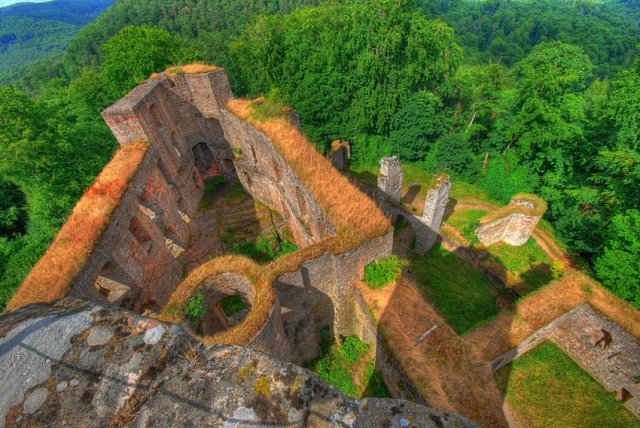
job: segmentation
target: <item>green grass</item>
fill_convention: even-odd
[[[497,373],[496,381],[505,393],[506,400],[517,415],[535,427],[593,427],[620,428],[640,427],[640,422],[636,419],[614,398],[613,393],[609,393],[575,363],[556,346],[548,342],[544,342]]]
[[[520,274],[527,283],[530,289],[536,288],[552,279],[550,272],[551,260],[538,244],[531,237],[524,246],[516,247],[502,243],[498,243],[487,247],[488,252],[496,259],[509,271],[516,274]],[[480,219],[488,212],[473,209],[454,212],[447,220],[447,223],[456,229],[474,246],[480,245],[474,230],[479,226]]]
[[[487,211],[475,209],[468,210],[455,211],[446,221],[448,224],[456,229],[472,244],[476,244],[480,242],[475,234],[475,230],[478,226],[481,218],[487,215]]]
[[[487,322],[500,312],[495,299],[495,291],[491,283],[467,263],[437,244],[426,256],[422,257],[412,254],[410,260],[410,266],[422,289],[425,296],[458,334],[463,334],[482,324]]]
[[[247,308],[244,303],[240,297],[236,295],[233,296],[228,296],[224,298],[220,301],[221,306],[224,313],[227,317],[229,317]]]
[[[487,248],[489,252],[508,270],[514,273],[522,274],[529,271],[539,265],[551,266],[552,262],[545,252],[539,246],[531,237],[524,246],[515,247],[502,243],[495,244]]]
[[[333,385],[345,394],[356,398],[367,397],[375,397],[382,398],[391,397],[379,374],[375,369],[375,361],[369,354],[369,345],[364,343],[356,336],[347,337],[342,344],[334,342],[329,329],[324,329],[321,333],[321,348],[322,356],[305,366],[313,371],[326,381]],[[366,364],[360,385],[354,382],[355,374],[358,370],[362,370],[362,366]]]
[[[287,241],[280,241],[274,238],[269,239],[261,235],[255,242],[249,241],[233,244],[231,248],[232,253],[241,254],[260,262],[269,262],[288,254],[297,251],[298,247],[294,244]],[[237,231],[233,229],[226,231],[222,238],[225,243],[230,243],[235,237]]]
[[[376,261],[366,266],[364,270],[364,282],[371,288],[376,289],[381,288],[396,280],[401,274],[404,267],[408,265],[408,261],[398,258],[395,254]]]

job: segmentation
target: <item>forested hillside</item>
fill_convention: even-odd
[[[196,60],[214,62],[228,69],[236,95],[266,95],[271,101],[290,104],[299,111],[305,132],[323,149],[336,137],[352,142],[355,165],[376,165],[382,155],[396,154],[427,173],[447,172],[456,180],[475,184],[497,202],[506,203],[515,192],[534,192],[550,203],[547,218],[571,249],[582,256],[596,275],[618,295],[640,306],[640,63],[637,57],[638,31],[637,2],[460,0],[433,2],[399,0],[295,1],[244,0],[121,0],[80,32],[63,58],[35,64],[24,73],[18,89],[0,89],[0,187],[3,215],[0,219],[0,280],[1,301],[11,294],[48,243],[75,201],[116,147],[98,113],[148,75],[171,64]]]
[[[500,63],[510,66],[522,59],[540,42],[559,41],[581,47],[595,66],[595,74],[601,77],[613,74],[629,66],[636,54],[636,47],[640,43],[639,16],[637,12],[637,2],[633,0],[623,2],[615,0],[603,1],[588,1],[572,0],[568,1],[548,0],[524,1],[502,0],[479,1],[469,0],[445,0],[441,1],[417,0],[417,4],[430,17],[439,17],[455,29],[459,43],[463,46],[468,63]]]
[[[22,3],[11,6],[0,8],[0,81],[7,80],[16,75],[16,69],[23,65],[50,55],[63,53],[77,32],[85,25],[94,19],[107,7],[112,4],[114,0],[56,0],[51,2],[41,3]]]

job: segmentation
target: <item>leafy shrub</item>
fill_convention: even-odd
[[[190,299],[186,306],[184,310],[186,316],[192,324],[195,329],[199,323],[204,317],[206,310],[204,306],[204,296],[202,293],[198,293]]]
[[[356,336],[351,336],[347,337],[342,345],[334,341],[329,329],[324,329],[321,333],[321,349],[324,355],[310,364],[309,368],[329,383],[333,385],[345,394],[351,396],[356,397],[362,389],[357,387],[354,383],[353,378],[353,374],[357,368],[357,364],[370,347],[365,344]]]
[[[369,345],[364,343],[356,336],[350,336],[345,339],[340,350],[340,352],[344,358],[349,364],[353,364],[357,362],[369,348]]]
[[[250,241],[233,245],[232,250],[235,253],[241,254],[251,258],[259,262],[269,262],[290,253],[297,251],[298,247],[294,244],[287,241],[279,241],[276,239],[269,239],[263,236],[260,236],[255,243]]]
[[[364,278],[364,282],[372,288],[380,288],[397,279],[401,274],[404,267],[408,265],[407,261],[399,258],[395,255],[391,255],[370,264],[365,267]]]

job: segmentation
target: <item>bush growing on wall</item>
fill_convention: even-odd
[[[204,306],[204,296],[202,293],[198,293],[193,297],[191,298],[185,308],[184,312],[195,329],[199,323],[204,317],[206,310]]]
[[[376,289],[383,287],[398,278],[402,272],[403,267],[407,266],[408,262],[393,255],[391,255],[370,264],[365,267],[364,278],[364,282],[372,288]]]

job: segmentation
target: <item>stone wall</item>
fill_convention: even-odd
[[[182,267],[176,258],[188,247],[189,235],[188,224],[196,211],[203,192],[203,183],[206,178],[219,175],[232,179],[238,177],[252,196],[281,213],[290,226],[297,244],[303,247],[335,235],[335,230],[311,194],[262,133],[220,108],[232,97],[224,69],[205,74],[168,76],[145,82],[104,112],[103,116],[121,146],[138,141],[149,141],[151,146],[139,170],[91,256],[72,285],[70,295],[107,301],[140,311],[146,309],[156,310],[164,305],[182,276]]]
[[[300,247],[305,247],[335,235],[335,229],[314,198],[297,175],[278,153],[265,135],[227,111],[221,110],[219,114],[227,140],[236,152],[234,164],[244,188],[255,198],[281,214],[292,230],[293,238]]]
[[[423,215],[421,220],[426,226],[426,236],[421,240],[416,239],[416,252],[419,254],[424,254],[433,247],[439,237],[445,210],[449,200],[449,192],[451,187],[451,183],[449,177],[445,175],[439,175],[436,180],[436,187],[429,190],[425,202]]]
[[[481,243],[488,246],[496,243],[501,242],[514,246],[521,246],[526,243],[535,229],[546,208],[538,207],[530,200],[517,197],[514,197],[505,211],[505,215],[489,222],[480,227],[476,230],[476,234]]]
[[[547,339],[557,345],[604,387],[607,391],[620,393],[623,389],[631,396],[625,402],[625,407],[640,419],[640,387],[636,380],[640,373],[640,343],[622,327],[597,312],[588,303],[584,303],[538,330],[513,349],[495,359],[492,363],[493,370],[497,371],[532,349]],[[610,344],[605,346],[595,346],[603,335],[603,330],[609,333],[612,340]]]
[[[337,140],[331,143],[331,149],[327,155],[331,162],[334,168],[341,170],[347,167],[351,156],[351,151],[350,144],[346,141]]]
[[[320,330],[328,326],[336,337],[347,336],[354,334],[360,335],[359,327],[352,322],[355,318],[353,299],[354,291],[353,282],[362,278],[365,266],[378,259],[391,255],[393,243],[393,230],[383,236],[364,243],[356,249],[340,255],[327,253],[317,258],[304,262],[299,270],[285,275],[276,281],[275,288],[282,308],[281,315],[285,333],[293,349],[292,361],[301,364],[319,357]]]
[[[0,316],[0,422],[7,426],[70,426],[93,427],[116,426],[154,427],[177,426],[278,426],[297,427],[352,426],[356,427],[409,426],[448,428],[476,427],[473,423],[461,416],[442,413],[408,401],[389,399],[371,399],[357,400],[347,397],[307,370],[269,357],[248,348],[222,345],[205,346],[176,325],[162,323],[118,308],[68,298],[50,305],[31,305]]]
[[[392,397],[410,400],[417,403],[426,404],[411,381],[404,373],[400,364],[384,340],[369,312],[366,303],[358,290],[354,289],[354,298],[352,299],[354,307],[353,330],[352,334],[356,334],[362,341],[375,349],[376,367],[380,374]]]
[[[449,177],[443,174],[437,176],[435,188],[428,191],[422,216],[417,216],[407,210],[401,205],[403,172],[401,163],[396,156],[383,158],[380,160],[381,167],[376,190],[376,201],[385,214],[394,221],[400,216],[408,221],[415,233],[415,250],[418,255],[424,255],[432,248],[439,238],[445,210],[448,203],[451,184]]]

